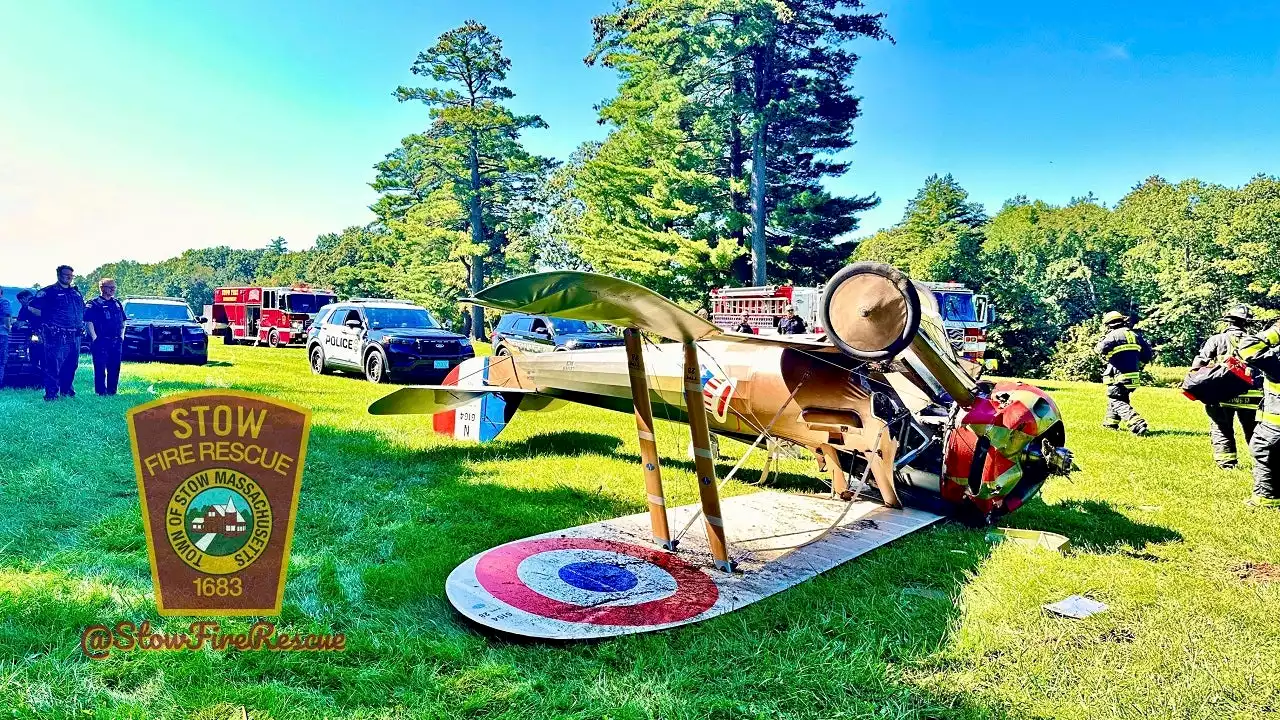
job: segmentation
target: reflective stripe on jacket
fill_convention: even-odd
[[[1280,325],[1271,328],[1257,336],[1246,335],[1240,340],[1239,355],[1248,365],[1262,372],[1264,379],[1263,396],[1258,419],[1264,423],[1280,429]]]

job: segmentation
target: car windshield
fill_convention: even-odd
[[[335,296],[331,295],[307,293],[289,293],[287,297],[287,309],[292,312],[310,314],[317,312],[319,308],[336,300]]]
[[[186,305],[171,303],[157,303],[137,301],[126,301],[124,305],[125,314],[129,319],[138,320],[169,320],[192,321],[195,319],[190,310]]]
[[[972,295],[953,293],[939,293],[940,308],[943,319],[948,321],[963,322],[973,322],[977,321]]]
[[[600,323],[578,320],[558,318],[550,318],[549,320],[556,334],[571,334],[595,332],[607,332],[607,329]]]
[[[370,307],[365,311],[371,329],[409,328],[418,329],[428,329],[440,327],[428,311],[422,308],[407,307],[403,308],[376,308]]]

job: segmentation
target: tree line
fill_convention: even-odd
[[[692,306],[713,286],[775,283],[820,285],[852,256],[896,263],[919,279],[962,280],[991,295],[1001,313],[991,338],[1008,372],[1087,374],[1088,362],[1071,353],[1100,313],[1113,308],[1141,315],[1165,362],[1184,363],[1225,302],[1240,300],[1266,305],[1280,289],[1274,250],[1280,219],[1276,179],[1260,177],[1240,188],[1150,178],[1111,208],[1088,195],[1061,207],[1017,197],[990,218],[950,176],[929,178],[897,226],[857,242],[858,214],[878,205],[878,196],[834,196],[824,183],[851,170],[845,158],[861,108],[853,83],[857,42],[891,41],[882,14],[869,12],[859,0],[624,0],[592,21],[593,47],[584,62],[616,72],[618,91],[598,107],[599,121],[610,130],[603,141],[583,143],[563,162],[532,154],[524,139],[547,126],[541,116],[511,111],[507,78],[513,67],[498,36],[474,20],[444,33],[409,66],[423,86],[394,88],[395,99],[424,105],[424,131],[407,136],[374,166],[374,222],[322,236],[307,250],[289,251],[281,238],[258,250],[196,249],[154,265],[124,261],[97,268],[86,280],[115,275],[125,293],[173,294],[200,308],[220,284],[306,282],[345,294],[415,299],[455,326],[464,324],[455,300],[498,280],[535,269],[580,268],[626,277]],[[483,340],[480,308],[465,324]]]
[[[1189,179],[1173,183],[1155,175],[1145,179],[1111,207],[1089,194],[1058,206],[1020,196],[1008,200],[994,217],[988,217],[951,175],[930,177],[908,206],[900,223],[857,244],[852,258],[879,260],[897,265],[916,278],[963,281],[992,297],[999,316],[989,335],[1006,372],[1030,376],[1051,375],[1066,379],[1097,378],[1102,368],[1091,349],[1101,333],[1100,316],[1111,309],[1128,314],[1155,344],[1159,364],[1188,365],[1205,339],[1218,330],[1220,315],[1234,303],[1249,303],[1265,319],[1280,305],[1280,177],[1261,175],[1236,188]]]

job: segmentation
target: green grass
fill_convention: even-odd
[[[947,523],[918,533],[772,598],[711,621],[675,630],[600,642],[556,645],[487,637],[459,620],[443,596],[443,580],[455,565],[480,550],[508,540],[644,510],[634,429],[628,415],[582,408],[519,416],[498,442],[480,448],[431,436],[427,418],[374,418],[365,406],[388,390],[353,378],[311,376],[301,351],[215,347],[211,366],[126,365],[119,397],[93,397],[89,374],[81,369],[78,399],[46,406],[35,391],[0,391],[0,540],[0,717],[239,717],[242,706],[252,718],[545,718],[987,718],[1255,718],[1280,708],[1280,587],[1243,576],[1248,563],[1280,563],[1280,513],[1248,509],[1249,473],[1220,471],[1211,463],[1203,411],[1171,389],[1142,389],[1134,401],[1157,430],[1145,439],[1101,430],[1102,386],[1046,382],[1063,408],[1081,471],[1008,519],[1008,524],[1065,533],[1076,547],[1070,556],[987,544],[983,533]],[[281,624],[294,631],[342,631],[350,639],[346,653],[315,656],[258,652],[126,653],[91,662],[78,651],[80,631],[89,624],[146,619],[177,631],[190,621],[156,617],[124,416],[129,407],[164,394],[206,387],[234,387],[273,395],[316,411]],[[658,432],[674,502],[692,502],[696,496],[679,426],[661,424]],[[1086,593],[1110,605],[1108,612],[1080,622],[1047,616],[1040,606],[1074,593]],[[806,462],[787,461],[793,484],[814,473]],[[228,619],[223,628],[245,628],[248,621]],[[723,443],[731,456],[744,446]]]

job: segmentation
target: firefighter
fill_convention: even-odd
[[[794,305],[788,305],[786,309],[787,317],[782,320],[779,326],[779,334],[804,334],[807,329],[804,321],[796,312]]]
[[[1262,372],[1264,379],[1264,392],[1258,415],[1259,422],[1253,433],[1250,448],[1254,461],[1254,490],[1248,504],[1264,507],[1280,508],[1280,487],[1276,487],[1280,479],[1280,322],[1258,336],[1245,334],[1240,340],[1239,355],[1251,367]]]
[[[1109,311],[1103,317],[1103,325],[1108,331],[1094,349],[1106,363],[1102,378],[1107,387],[1108,407],[1102,427],[1110,429],[1120,429],[1122,420],[1135,435],[1145,435],[1148,431],[1148,424],[1136,411],[1129,402],[1132,393],[1140,383],[1140,371],[1143,365],[1152,359],[1152,349],[1142,334],[1130,328],[1127,316],[1115,311]]]
[[[99,283],[100,295],[89,302],[86,309],[85,318],[90,336],[96,393],[101,396],[116,395],[121,361],[121,354],[125,325],[124,308],[116,296],[116,281],[111,278],[102,278]]]
[[[62,265],[57,268],[58,282],[38,291],[31,303],[30,308],[41,324],[41,339],[44,347],[43,364],[46,401],[56,400],[60,394],[64,397],[75,397],[74,378],[79,359],[80,337],[83,331],[83,317],[85,309],[85,302],[81,293],[73,284],[74,272],[70,266]]]
[[[1254,389],[1228,401],[1218,404],[1206,404],[1205,409],[1210,421],[1210,437],[1215,462],[1223,469],[1234,469],[1237,465],[1237,451],[1234,424],[1237,416],[1246,440],[1246,447],[1251,440],[1256,424],[1256,412],[1262,396],[1261,389]],[[1224,331],[1209,338],[1193,361],[1192,370],[1222,362],[1232,356],[1238,356],[1241,339],[1245,336],[1248,324],[1252,319],[1250,308],[1243,304],[1226,311],[1222,319],[1228,323]]]

